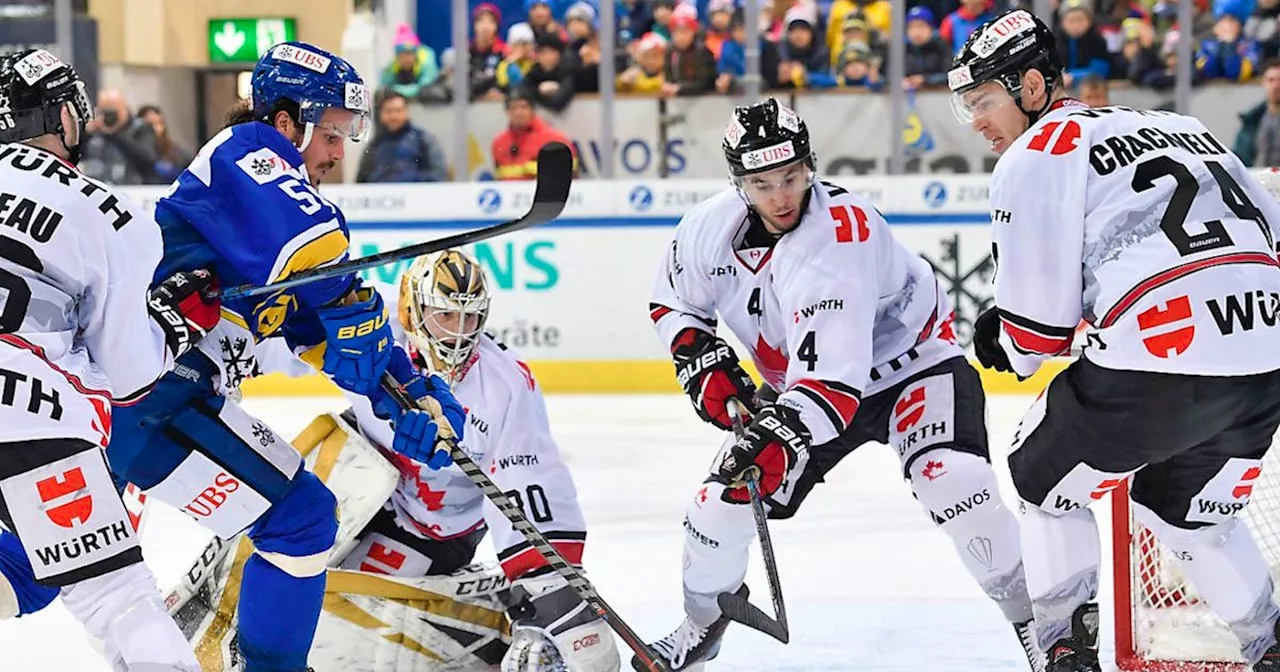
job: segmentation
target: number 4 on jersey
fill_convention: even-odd
[[[870,231],[867,225],[867,217],[864,211],[859,207],[846,205],[838,205],[829,207],[830,214],[836,223],[835,234],[837,243],[853,242],[855,225],[856,223],[857,242],[864,242],[870,237]]]

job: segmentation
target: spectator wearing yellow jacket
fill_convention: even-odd
[[[651,32],[646,34],[637,44],[635,63],[616,78],[616,89],[621,92],[656,94],[661,92],[666,81],[664,72],[667,41],[656,33]]]
[[[497,87],[506,94],[519,85],[534,63],[535,37],[532,28],[526,23],[518,23],[511,26],[507,34],[507,55],[498,65],[495,72],[495,76]]]
[[[844,49],[843,28],[845,18],[851,14],[859,13],[873,32],[879,35],[889,35],[891,27],[891,3],[887,0],[870,0],[863,2],[857,2],[853,0],[836,0],[831,4],[827,19],[826,42],[829,53],[833,55],[843,54]],[[871,44],[878,40],[878,36],[873,35],[867,42]]]

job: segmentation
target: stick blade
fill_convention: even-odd
[[[562,142],[549,142],[541,148],[536,159],[538,171],[535,190],[533,207],[530,214],[536,213],[539,219],[544,220],[554,219],[562,212],[569,199],[574,169],[574,157],[569,147]]]
[[[789,631],[786,625],[769,616],[742,596],[734,593],[721,593],[716,599],[725,617],[748,627],[764,633],[785,644],[789,642]]]

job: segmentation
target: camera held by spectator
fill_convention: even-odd
[[[113,90],[103,90],[99,95],[94,119],[88,123],[79,168],[85,175],[115,185],[136,185],[161,183],[155,172],[157,156],[157,144],[155,131],[149,123],[133,116],[122,94]]]

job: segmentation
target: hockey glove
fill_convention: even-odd
[[[356,289],[356,300],[350,304],[328,307],[317,312],[326,334],[326,347],[321,370],[343,389],[367,396],[379,386],[381,377],[389,362],[393,345],[393,337],[386,308],[381,295],[369,288]]]
[[[619,671],[620,659],[613,635],[607,624],[590,609],[559,574],[551,573],[532,577],[524,576],[514,580],[509,589],[499,593],[511,622],[511,644],[501,662],[500,672],[546,672],[550,670],[572,670],[586,672]]]
[[[387,371],[399,384],[405,393],[418,407],[410,409],[401,408],[394,398],[379,386],[369,397],[375,413],[379,417],[391,420],[395,432],[392,449],[433,469],[439,469],[451,464],[449,440],[461,441],[465,424],[466,411],[452,394],[444,380],[433,374],[427,377],[420,374],[404,350],[397,345],[393,349]]]
[[[1007,354],[999,342],[999,338],[1001,327],[1001,319],[997,308],[993,306],[982,313],[974,323],[974,333],[973,342],[975,354],[983,367],[1002,372],[1014,372]]]
[[[731,429],[731,421],[726,406],[729,399],[736,398],[750,411],[754,411],[753,401],[756,390],[755,382],[741,367],[735,352],[725,341],[701,330],[689,328],[680,332],[671,348],[678,379],[702,419],[722,429]]]
[[[184,354],[211,330],[220,320],[220,299],[216,296],[217,280],[209,270],[203,269],[174,273],[149,292],[148,310],[152,318],[163,331],[167,347],[175,359]]]
[[[753,471],[758,475],[759,488],[762,498],[771,495],[780,487],[800,451],[808,449],[812,436],[803,424],[798,411],[785,406],[773,405],[765,408],[756,414],[741,436],[730,447],[718,466],[714,476],[731,487],[725,490],[723,497],[728,502],[738,504],[750,502],[749,494],[745,486],[749,473]]]

